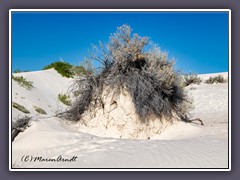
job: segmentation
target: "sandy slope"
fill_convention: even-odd
[[[66,93],[70,85],[71,85],[72,79],[67,78],[63,77],[53,69],[50,70],[30,72],[20,73],[15,73],[14,76],[22,76],[28,80],[33,82],[34,89],[28,90],[20,86],[16,81],[12,80],[12,101],[13,101],[22,105],[31,112],[29,116],[34,116],[39,115],[35,110],[33,106],[37,106],[45,110],[48,115],[53,115],[56,111],[67,107],[58,100],[58,93]],[[12,115],[14,120],[18,115],[25,115],[22,112],[14,108],[13,107]]]
[[[44,167],[55,168],[59,167],[86,168],[186,168],[228,168],[228,162],[228,83],[210,85],[204,84],[198,85],[194,85],[187,87],[189,94],[193,97],[195,108],[191,113],[193,118],[200,117],[204,122],[204,126],[197,124],[176,123],[172,126],[167,128],[165,132],[151,140],[133,140],[119,139],[104,137],[98,137],[88,133],[82,133],[78,128],[78,124],[73,124],[67,123],[57,118],[50,118],[38,115],[31,123],[31,126],[24,132],[18,135],[12,145],[12,163],[14,167],[26,167],[31,168]],[[21,74],[25,77],[34,82],[36,89],[29,91],[19,86],[13,82],[13,101],[20,103],[27,107],[31,110],[31,115],[36,114],[32,108],[32,105],[37,105],[45,109],[50,116],[56,110],[57,98],[58,93],[67,91],[67,86],[71,81],[71,79],[63,78],[53,70]],[[25,154],[31,157],[56,158],[61,155],[65,158],[77,157],[76,162],[24,162],[20,160]],[[13,115],[16,116],[20,113],[13,108]],[[24,95],[25,99],[18,98]]]
[[[226,72],[222,72],[218,73],[214,73],[204,74],[199,74],[198,77],[199,77],[203,80],[206,80],[210,77],[214,77],[220,75],[224,77],[226,80],[228,77],[228,73]]]

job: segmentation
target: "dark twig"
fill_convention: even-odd
[[[24,131],[28,126],[29,128],[29,121],[33,118],[31,117],[25,116],[25,117],[17,119],[15,122],[12,122],[12,143],[16,137],[19,133]]]

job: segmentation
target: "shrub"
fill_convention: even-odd
[[[208,84],[219,83],[226,83],[227,82],[222,75],[217,75],[219,76],[211,77],[204,82]]]
[[[71,101],[69,100],[69,96],[68,96],[65,94],[59,94],[58,97],[59,101],[60,101],[64,104],[68,106],[72,105],[71,104]]]
[[[73,75],[76,75],[87,74],[87,73],[86,69],[82,66],[73,66],[71,70]]]
[[[29,70],[23,70],[17,69],[13,71],[15,72],[14,73],[29,72]]]
[[[94,69],[92,69],[92,66],[89,60],[84,60],[83,64],[79,66],[75,66],[65,62],[59,61],[52,63],[49,65],[44,67],[43,69],[45,70],[53,68],[60,74],[64,77],[71,78],[78,75],[86,75],[94,73]]]
[[[81,66],[74,66],[72,67],[72,71],[75,76],[88,75],[94,74],[96,71],[96,70],[89,59],[84,59],[84,61],[79,65]]]
[[[74,76],[74,75],[71,69],[73,68],[73,65],[70,64],[65,62],[59,61],[52,63],[49,65],[44,67],[43,69],[45,70],[53,68],[60,74],[64,77],[71,78]]]
[[[15,102],[13,102],[12,105],[13,107],[24,113],[29,114],[30,112],[23,106]]]
[[[12,75],[12,79],[15,81],[21,86],[27,89],[27,90],[31,90],[33,87],[33,82],[31,81],[29,81],[25,78],[21,76],[16,76]]]
[[[15,122],[13,120],[12,125],[12,143],[16,137],[19,133],[24,131],[29,125],[29,122],[31,118],[27,116],[25,116],[25,117],[17,119]]]
[[[200,77],[199,77],[195,74],[188,73],[190,74],[186,74],[183,76],[184,86],[189,86],[191,84],[198,84],[199,85],[202,81]]]
[[[131,96],[140,120],[146,121],[152,114],[158,117],[164,117],[170,120],[174,117],[185,118],[186,120],[189,106],[185,105],[189,103],[188,97],[185,94],[180,82],[180,75],[174,70],[173,61],[170,61],[166,52],[162,52],[159,47],[149,42],[148,37],[141,37],[137,34],[132,34],[131,28],[127,25],[123,25],[117,29],[117,32],[110,36],[110,39],[108,45],[104,46],[100,43],[100,48],[93,46],[94,52],[90,54],[90,58],[101,63],[101,70],[96,74],[91,74],[79,76],[76,80],[74,86],[73,91],[79,91],[80,95],[70,109],[60,115],[71,120],[79,120],[84,112],[90,108],[95,108],[98,106],[105,106],[102,103],[102,94],[104,87],[111,87],[104,89],[114,90],[118,90],[118,94],[122,88],[126,89]]]
[[[40,108],[41,107],[34,106],[35,111],[39,113],[40,114],[47,114],[44,109]]]

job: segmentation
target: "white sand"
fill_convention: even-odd
[[[201,85],[192,85],[186,88],[193,98],[195,107],[191,113],[193,118],[201,118],[204,122],[204,126],[197,124],[187,124],[182,122],[176,123],[168,127],[164,132],[150,140],[131,140],[106,137],[100,137],[87,133],[81,132],[78,128],[78,124],[67,123],[57,118],[47,117],[54,114],[58,106],[62,108],[67,108],[57,100],[58,93],[66,92],[72,79],[63,78],[55,70],[49,70],[45,71],[33,72],[19,74],[34,82],[35,89],[28,91],[13,81],[12,91],[13,101],[25,106],[31,112],[30,116],[36,116],[31,122],[31,126],[26,130],[18,135],[12,145],[12,163],[14,167],[41,168],[145,168],[228,168],[228,83],[210,85],[202,83]],[[41,156],[44,158],[55,158],[61,155],[65,158],[77,157],[76,162],[22,162],[21,159],[24,155],[29,155],[34,157]],[[37,115],[33,107],[33,104],[42,108],[49,114],[47,116]],[[13,108],[13,118],[24,114]]]
[[[27,89],[20,86],[16,81],[12,80],[12,101],[23,105],[26,109],[30,111],[30,116],[40,115],[35,111],[34,106],[37,106],[45,110],[48,115],[53,115],[56,111],[61,110],[68,107],[62,103],[58,99],[58,93],[66,93],[70,85],[71,85],[72,79],[67,78],[63,77],[53,69],[50,70],[30,72],[20,73],[15,73],[14,76],[22,76],[28,80],[28,81],[32,81],[34,86],[31,90],[27,90]],[[20,115],[26,115],[23,113],[13,108],[12,115],[14,120]]]
[[[198,74],[199,77],[203,79],[201,80],[206,80],[210,77],[215,77],[219,75],[223,76],[224,79],[228,79],[228,73],[226,72],[219,72],[221,73],[216,73],[202,74]]]

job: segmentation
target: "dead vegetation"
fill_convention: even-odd
[[[183,76],[184,86],[188,86],[192,84],[196,84],[199,85],[202,81],[202,79],[195,74],[189,73],[190,74],[186,74]]]
[[[137,34],[132,34],[132,30],[127,24],[117,28],[116,33],[112,34],[108,43],[105,47],[101,42],[99,47],[93,46],[94,51],[90,55],[90,59],[100,62],[102,66],[96,73],[88,69],[88,72],[93,72],[89,74],[81,74],[76,80],[72,88],[72,92],[78,92],[79,94],[69,110],[58,115],[67,119],[75,121],[81,120],[81,115],[87,110],[92,109],[91,113],[98,107],[105,108],[102,99],[102,94],[104,90],[116,90],[114,94],[121,94],[121,89],[125,89],[131,96],[138,116],[141,121],[145,122],[153,115],[160,118],[164,117],[170,121],[174,118],[186,119],[188,117],[188,113],[191,103],[181,84],[181,76],[174,70],[174,62],[169,59],[166,52],[162,52],[158,46],[149,41],[148,37],[141,37]]]
[[[12,138],[11,136],[12,142],[13,142],[16,137],[19,133],[24,131],[28,126],[29,128],[29,122],[31,119],[31,117],[25,116],[26,117],[21,117],[16,120],[17,121],[12,121]]]

